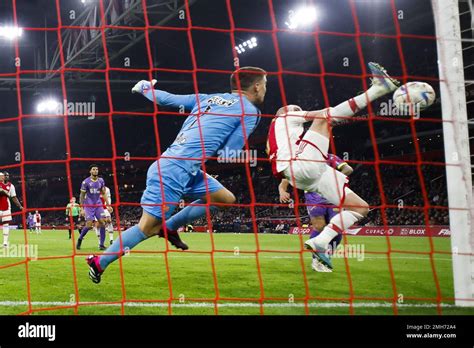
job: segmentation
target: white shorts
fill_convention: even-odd
[[[8,211],[0,211],[0,221],[6,223],[4,222],[8,222],[12,221],[12,219],[11,210],[6,210]]]
[[[41,223],[35,223],[35,227],[41,227]]]
[[[327,155],[329,147],[329,139],[314,131],[308,130],[302,140],[296,153],[296,160],[291,163],[290,167],[283,171],[283,175],[293,184],[293,176],[296,188],[306,191],[319,193],[331,203],[335,205],[340,205],[348,193],[352,192],[348,187],[348,177],[339,171],[327,165]]]

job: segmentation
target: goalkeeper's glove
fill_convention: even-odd
[[[145,80],[140,81],[132,88],[131,92],[134,93],[144,94],[151,89],[152,89],[155,84],[156,84],[157,80],[153,79],[152,82]]]

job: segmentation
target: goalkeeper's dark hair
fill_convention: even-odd
[[[230,78],[231,90],[247,90],[257,82],[267,75],[267,72],[263,69],[257,67],[253,67],[249,66],[250,67],[243,67],[233,72]],[[240,81],[240,89],[238,83]]]
[[[99,169],[99,166],[96,164],[91,164],[89,167],[89,171],[93,170],[91,169],[95,167]]]

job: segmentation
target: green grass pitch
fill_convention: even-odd
[[[190,246],[190,251],[162,253],[165,249],[165,239],[152,238],[141,244],[129,254],[122,258],[123,282],[118,261],[113,263],[104,274],[100,284],[93,284],[88,278],[85,258],[89,253],[98,253],[96,236],[91,232],[84,241],[80,254],[73,258],[73,242],[67,238],[67,231],[48,230],[39,235],[27,233],[28,241],[39,259],[29,261],[26,267],[25,257],[15,257],[25,243],[23,230],[15,230],[10,232],[10,246],[7,251],[0,249],[0,315],[11,315],[25,313],[48,315],[169,315],[282,315],[376,315],[394,315],[392,299],[396,299],[397,313],[411,315],[423,314],[432,315],[438,314],[437,291],[430,255],[424,254],[391,252],[390,257],[395,283],[392,282],[387,251],[389,247],[386,237],[347,237],[347,243],[359,251],[348,258],[334,258],[334,273],[317,273],[311,270],[311,258],[308,252],[301,253],[303,240],[300,236],[260,234],[183,234],[183,238]],[[454,307],[451,254],[433,254],[433,263],[439,285],[441,315],[474,314],[474,309]],[[420,252],[430,251],[430,238],[414,237],[390,237],[390,243],[393,250]],[[450,251],[450,238],[433,238],[434,251]],[[260,251],[256,257],[257,243]],[[147,253],[135,253],[136,249]],[[212,244],[215,251],[211,256]]]

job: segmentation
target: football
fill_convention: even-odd
[[[414,109],[414,112],[423,110],[427,108],[433,104],[436,98],[436,94],[432,86],[424,82],[410,82],[398,88],[395,92],[393,96],[393,100],[395,105],[399,110],[403,111],[407,114],[410,114],[410,106],[412,105]]]

